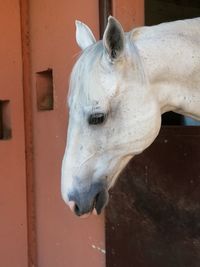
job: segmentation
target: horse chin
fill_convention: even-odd
[[[94,203],[94,207],[90,214],[96,215],[100,215],[103,209],[104,209],[108,202],[109,198],[109,194],[107,190],[105,189],[99,193],[96,198]]]
[[[107,190],[105,189],[99,193],[96,197],[93,210],[92,213],[92,214],[96,215],[100,215],[102,211],[107,204],[109,199],[109,195]]]

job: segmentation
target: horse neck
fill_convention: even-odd
[[[200,58],[200,51],[199,47],[200,35],[194,31],[193,36],[188,25],[188,31],[185,23],[184,25],[186,29],[184,33],[180,30],[180,23],[179,21],[178,28],[176,23],[170,25],[167,33],[160,33],[162,25],[154,27],[146,27],[139,29],[136,33],[132,32],[133,40],[139,52],[152,93],[155,95],[159,102],[162,113],[169,111],[173,111],[200,120],[200,80],[199,76],[200,70],[200,63],[198,59]],[[196,22],[200,27],[200,19]],[[147,30],[151,31],[149,34]],[[171,34],[169,30],[173,31]],[[164,27],[167,27],[165,23]]]

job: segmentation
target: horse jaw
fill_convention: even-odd
[[[134,156],[135,155],[131,154],[123,157],[122,158],[119,164],[118,165],[118,170],[109,177],[108,182],[108,189],[111,189],[114,185],[116,181],[120,174],[128,163]]]

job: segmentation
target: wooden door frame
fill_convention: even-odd
[[[32,99],[31,76],[31,71],[30,48],[30,38],[29,31],[30,33],[29,14],[29,0],[19,0],[20,8],[21,38],[22,54],[23,86],[24,108],[25,145],[26,169],[26,185],[27,207],[27,228],[28,252],[28,266],[30,267],[34,266],[37,267],[37,254],[36,233],[35,216],[36,218],[35,205],[35,194],[34,177],[33,154],[33,128]]]
[[[99,10],[100,32],[100,37],[102,38],[104,30],[105,30],[107,23],[108,16],[111,15],[115,16],[120,22],[124,28],[125,31],[130,31],[133,27],[140,26],[144,25],[144,15],[145,11],[144,4],[144,0],[135,0],[134,2],[129,0],[99,0]]]
[[[104,37],[103,36],[103,34],[107,24],[107,20],[110,14],[111,16],[112,14],[112,0],[99,0],[99,20],[100,34],[100,38]]]

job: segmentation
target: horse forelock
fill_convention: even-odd
[[[90,102],[92,97],[94,94],[98,95],[96,88],[92,88],[91,84],[95,78],[95,73],[96,69],[94,66],[100,59],[102,55],[103,51],[103,45],[101,41],[100,41],[93,45],[92,45],[84,50],[80,55],[78,59],[73,68],[70,79],[68,98],[68,103],[71,108],[75,105],[83,106]]]

